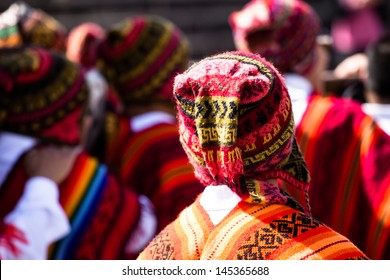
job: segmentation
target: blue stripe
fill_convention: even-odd
[[[66,238],[59,242],[54,255],[52,259],[72,259],[74,252],[76,248],[73,246],[78,246],[78,243],[82,233],[83,233],[85,228],[89,223],[89,221],[96,208],[99,205],[96,203],[101,195],[104,188],[107,184],[107,169],[105,165],[99,165],[95,173],[90,182],[88,189],[83,198],[71,220],[71,226],[72,230],[66,237]]]

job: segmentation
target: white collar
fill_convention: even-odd
[[[365,103],[361,105],[365,113],[368,114],[372,116],[377,116],[390,117],[390,104],[386,104],[370,103]]]
[[[214,225],[218,224],[225,216],[229,214],[232,209],[241,201],[241,198],[235,193],[226,185],[219,185],[217,186],[207,186],[202,193],[200,199],[200,203],[209,216]]]
[[[372,116],[379,126],[389,135],[390,135],[390,104],[365,103],[363,104],[362,105],[362,110],[368,115]]]
[[[168,113],[160,111],[151,111],[153,112],[149,112],[135,116],[130,119],[130,126],[134,132],[139,132],[149,128],[157,124],[164,123],[175,124],[176,122],[176,118],[172,115]]]
[[[4,181],[12,169],[14,165],[22,154],[33,147],[38,141],[31,137],[8,132],[0,132],[0,187],[4,182]]]

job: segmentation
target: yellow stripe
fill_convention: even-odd
[[[84,164],[83,169],[80,175],[81,175],[77,181],[76,185],[74,186],[72,194],[67,205],[65,205],[65,211],[68,217],[72,217],[73,214],[80,202],[85,192],[89,185],[89,182],[95,171],[97,166],[97,161],[96,159],[88,158],[85,165]]]
[[[253,226],[257,224],[261,227],[260,223],[265,224],[260,221],[262,220],[257,219],[260,215],[264,215],[264,211],[260,210],[263,207],[259,205],[255,205],[244,212],[239,211],[236,215],[234,212],[230,218],[228,215],[228,219],[220,224],[217,229],[213,231],[213,235],[209,237],[204,250],[202,258],[207,259],[221,259],[221,256],[225,255],[232,250],[230,249],[237,244],[236,240],[241,237],[242,231]],[[268,207],[266,213],[274,213],[274,211],[280,209],[281,205],[272,205]]]
[[[300,126],[305,129],[302,133],[301,140],[300,138],[299,144],[302,154],[306,155],[308,142],[312,137],[318,133],[319,127],[322,122],[332,103],[330,98],[317,97],[319,98],[314,99],[311,105],[307,108],[306,116]]]
[[[173,26],[172,24],[167,22],[165,28],[164,34],[161,37],[159,41],[150,53],[144,58],[143,62],[133,69],[128,69],[131,70],[126,73],[122,73],[123,75],[121,78],[122,81],[127,81],[134,78],[139,76],[146,71],[146,70],[160,55],[161,51],[165,51],[165,47],[169,42],[172,36],[173,32]]]
[[[200,225],[196,216],[195,209],[195,203],[184,211],[184,215],[180,215],[180,219],[179,220],[181,228],[184,233],[184,236],[188,236],[191,238],[189,242],[183,243],[183,256],[199,256],[204,246],[205,240],[205,234],[203,230],[201,225]],[[185,246],[185,244],[189,246]],[[197,251],[198,248],[198,253]]]
[[[341,240],[340,235],[339,235],[332,231],[328,231],[319,235],[315,235],[308,238],[299,242],[296,242],[296,244],[278,256],[278,259],[301,259],[324,247],[324,246]],[[328,253],[321,251],[308,258],[311,259],[320,259],[325,258]],[[334,251],[334,247],[330,246],[331,250]]]

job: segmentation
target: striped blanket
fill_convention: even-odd
[[[96,159],[90,157],[82,152],[76,159],[73,167],[67,179],[59,186],[60,194],[60,201],[69,219],[71,226],[71,232],[64,238],[54,244],[50,249],[49,259],[111,259],[136,258],[125,254],[124,249],[130,235],[137,225],[139,220],[139,208],[138,196],[130,190],[119,185],[113,177],[108,174],[106,166],[98,163]],[[2,218],[14,208],[20,196],[23,192],[24,184],[28,177],[20,161],[15,167],[0,190],[0,214]]]
[[[200,260],[221,260],[225,259],[236,260],[264,260],[277,259],[281,260],[296,259],[300,260],[319,259],[366,259],[365,255],[351,243],[348,239],[291,206],[275,204],[252,204],[242,201],[218,224],[214,226],[209,217],[197,199],[192,205],[184,210],[176,220],[157,235],[138,257],[139,260],[179,260],[183,259]]]
[[[110,125],[118,129],[111,131],[108,143],[107,157],[109,160],[109,165],[119,174],[119,178],[126,184],[130,186],[134,186],[136,192],[146,195],[153,202],[158,221],[158,231],[162,229],[169,223],[175,219],[182,209],[193,203],[198,194],[204,189],[195,177],[193,169],[180,143],[177,126],[173,124],[163,123],[157,124],[149,128],[138,133],[134,133],[130,131],[129,120],[125,118],[116,118],[117,123]]]
[[[309,196],[313,216],[347,237],[372,259],[390,259],[390,137],[375,124],[372,118],[364,114],[358,104],[331,97],[325,98],[315,96],[310,99],[307,109],[296,131],[297,138],[311,175],[311,183]]]

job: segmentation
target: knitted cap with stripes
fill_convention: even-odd
[[[80,139],[80,130],[81,120],[88,97],[88,89],[83,72],[78,65],[74,64],[58,53],[54,53],[44,49],[35,47],[25,47],[21,48],[0,48],[0,129],[3,130],[27,135],[50,141],[71,144],[78,144]]]
[[[246,51],[250,51],[261,55],[271,62],[282,72],[293,72],[301,74],[307,73],[313,65],[316,57],[315,51],[315,47],[320,29],[320,22],[319,18],[313,9],[308,4],[303,1],[295,0],[252,0],[244,6],[241,10],[233,12],[228,19],[233,32],[233,37],[237,50]]]
[[[227,185],[235,192],[241,196],[251,194],[252,198],[256,200],[267,194],[271,196],[278,193],[273,187],[264,183],[269,179],[281,179],[288,182],[300,190],[307,192],[308,188],[309,176],[306,166],[296,142],[294,132],[294,123],[290,98],[281,76],[273,66],[261,57],[250,53],[240,52],[229,52],[206,58],[195,64],[182,74],[178,75],[175,80],[174,93],[177,102],[178,118],[181,143],[195,169],[196,176],[205,185]]]
[[[106,38],[102,44],[100,50],[100,57],[98,65],[107,79],[115,88],[118,94],[126,106],[131,106],[137,104],[147,103],[151,100],[172,100],[173,80],[175,75],[185,70],[189,60],[189,45],[188,41],[181,31],[173,23],[166,19],[155,16],[135,16],[126,19],[109,28],[106,34]]]

